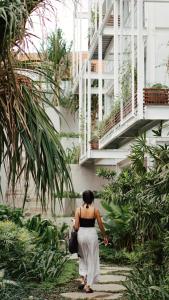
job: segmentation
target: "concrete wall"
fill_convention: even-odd
[[[79,124],[78,117],[78,113],[74,114],[72,114],[69,110],[62,107],[60,107],[60,112],[63,117],[61,119],[61,123],[60,123],[61,125],[60,130],[63,132],[76,132],[76,134],[79,130],[78,129]]]
[[[107,181],[100,178],[96,176],[96,167],[92,165],[85,167],[80,166],[76,164],[71,166],[71,174],[75,192],[82,194],[83,190],[90,189],[94,191],[100,191],[104,185]],[[32,177],[29,182],[29,186],[28,193],[25,206],[25,211],[27,215],[31,215],[35,214],[42,213],[41,204],[36,201],[36,196],[35,187]],[[81,199],[77,200],[73,199],[63,199],[62,204],[56,198],[56,215],[61,216],[73,216],[76,207],[81,201]],[[18,207],[22,207],[23,203],[24,195],[24,180],[21,180],[16,187],[16,192],[14,196],[9,188],[6,196],[6,202],[12,206]],[[48,208],[47,212],[43,212],[43,215],[47,217],[51,217],[51,206],[50,199],[48,199]],[[102,207],[99,205],[98,203],[99,207]],[[98,202],[100,201],[95,201]]]
[[[1,167],[0,174],[0,182],[2,194],[0,192],[0,203],[5,201],[5,195],[7,188],[7,178],[3,164]]]

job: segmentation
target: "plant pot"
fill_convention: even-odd
[[[94,140],[92,141],[91,142],[91,149],[94,150],[98,150],[99,146],[98,140]]]
[[[144,88],[144,104],[147,105],[169,105],[169,89],[165,89],[149,88]]]

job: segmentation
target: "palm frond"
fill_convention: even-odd
[[[39,5],[43,4],[44,1],[33,0],[21,1],[23,0],[8,1],[0,0],[0,20],[2,44],[0,48],[0,63],[1,67],[0,74],[0,167],[3,163],[7,171],[8,183],[12,188],[13,193],[17,183],[20,178],[24,179],[25,193],[23,201],[24,206],[29,186],[29,182],[33,179],[36,189],[37,198],[40,198],[43,210],[47,205],[47,199],[51,200],[53,213],[55,209],[55,196],[56,192],[61,198],[64,190],[73,190],[69,168],[66,164],[66,156],[59,139],[59,136],[45,110],[46,106],[49,106],[56,110],[46,93],[42,88],[40,84],[41,78],[46,82],[46,77],[50,83],[51,93],[55,92],[56,88],[56,83],[53,78],[41,65],[35,65],[28,62],[24,64],[18,61],[12,46],[22,40],[24,33],[26,20],[28,19],[29,13]],[[32,78],[32,74],[39,78],[39,81]]]

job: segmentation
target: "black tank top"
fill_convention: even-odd
[[[80,209],[80,216],[79,217],[80,227],[94,227],[95,225],[95,218],[81,218],[81,206]],[[95,211],[94,212],[95,214]]]

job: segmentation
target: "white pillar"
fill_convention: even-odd
[[[135,84],[135,80],[134,76],[135,70],[135,55],[134,40],[135,36],[134,35],[134,0],[131,0],[131,33],[132,31],[131,40],[131,69],[132,83],[131,87],[132,91],[132,114],[134,114],[135,106],[135,89],[134,91]]]
[[[76,39],[76,44],[75,48],[76,47],[75,49],[76,53],[75,51],[76,56],[75,54],[76,60],[76,78],[78,75],[78,21],[76,17],[75,31],[76,30],[75,32],[76,36],[75,41]]]
[[[73,46],[72,61],[72,72],[73,82],[75,78],[75,41],[76,43],[75,38],[75,5],[74,5],[73,20]]]
[[[122,69],[123,63],[123,0],[120,0],[120,62],[119,60],[120,66],[120,70]],[[122,123],[123,120],[123,100],[121,96],[120,111],[120,117]],[[122,75],[120,74],[119,74],[120,76]],[[121,81],[121,78],[120,79]]]
[[[88,45],[90,40],[91,42],[92,30],[92,22],[91,18],[92,18],[91,14],[92,8],[91,4],[91,0],[88,0]]]
[[[95,20],[95,33],[97,30],[97,16],[98,18],[97,13],[97,1],[95,1],[95,7],[94,5],[95,13],[94,11],[95,14],[95,18],[94,16]]]
[[[143,33],[143,0],[137,0],[137,95],[138,115],[141,120],[143,117],[143,98],[144,78],[144,52]]]
[[[81,72],[79,79],[79,130],[80,134],[79,137],[80,151],[82,156],[83,150],[83,144],[82,146],[83,141],[83,137],[80,135],[84,135],[83,134],[81,131],[82,124],[83,122],[82,118],[83,114],[82,105],[83,100],[83,96],[82,92],[83,94],[82,87],[83,89],[82,82],[82,74]]]
[[[88,123],[87,127],[88,129],[87,136],[87,148],[88,156],[90,156],[90,149],[91,133],[91,62],[89,59],[88,64],[88,82],[87,99],[87,125]]]
[[[87,144],[86,146],[87,141],[86,137],[87,133],[87,113],[86,108],[87,100],[86,102],[87,98],[86,100],[87,96],[86,89],[86,85],[87,79],[86,81],[86,77],[85,75],[84,82],[84,151],[86,155],[87,150],[87,146],[86,148]]]
[[[102,98],[102,77],[103,67],[102,50],[102,33],[100,33],[98,39],[98,66],[99,82],[99,86],[98,84],[99,90],[99,98],[98,96],[99,102],[98,100],[99,104],[99,121],[102,121],[103,116],[102,115],[102,105],[103,107]],[[100,0],[99,2],[99,17],[103,16],[102,15],[102,4]]]
[[[81,73],[82,67],[82,17],[81,12],[82,14],[82,8],[80,4],[80,35],[79,40],[80,38],[79,45],[79,73]]]
[[[119,69],[118,54],[119,50],[118,35],[118,0],[114,0],[114,94],[115,98],[118,97],[119,93]]]
[[[147,3],[146,9],[147,11],[147,29],[148,33],[147,42],[147,53],[146,72],[146,79],[147,83],[152,85],[153,84],[155,83],[155,48],[156,50],[155,43],[155,14],[154,3]]]

